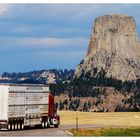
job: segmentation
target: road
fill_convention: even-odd
[[[27,129],[22,131],[20,130],[16,131],[12,131],[0,130],[0,138],[1,136],[5,136],[10,137],[8,136],[14,137],[19,136],[17,137],[23,136],[21,137],[26,136],[54,136],[52,137],[57,136],[62,136],[60,137],[66,136],[70,136],[72,135],[68,135],[65,131],[64,129],[58,128],[48,128],[44,129],[40,128],[29,128]]]
[[[21,131],[20,130],[16,131],[12,131],[0,130],[0,137],[4,136],[8,137],[12,137],[29,136],[29,137],[31,136],[35,137],[33,136],[41,136],[56,137],[56,136],[59,137],[71,137],[73,136],[69,134],[67,130],[72,129],[70,128],[75,128],[75,125],[63,125],[58,128],[48,128],[44,129],[38,128],[29,128],[25,130]],[[92,126],[94,125],[81,125],[77,127],[82,128],[87,128],[91,127],[89,128],[93,127],[95,128],[98,127],[103,127],[103,124],[102,126],[96,125]]]

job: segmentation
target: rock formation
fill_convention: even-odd
[[[94,77],[98,76],[92,73],[94,73],[93,69],[97,67],[97,74],[102,68],[104,69],[106,73],[106,77],[112,77],[119,80],[126,81],[124,80],[130,81],[135,80],[140,77],[140,47],[138,43],[138,37],[136,29],[136,25],[134,20],[133,17],[125,15],[107,15],[96,18],[95,21],[91,35],[89,46],[86,57],[85,58],[77,67],[75,73],[75,77],[78,78],[82,75],[86,74],[86,73],[90,72],[91,76],[96,76]]]

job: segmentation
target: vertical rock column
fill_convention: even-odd
[[[140,77],[140,48],[138,44],[138,39],[135,22],[133,18],[133,17],[125,15],[107,15],[96,18],[95,21],[91,35],[91,36],[88,49],[87,54],[82,64],[79,64],[76,69],[75,73],[75,77],[79,78],[81,74],[85,76],[87,72],[90,72],[92,77],[93,73],[93,70],[95,67],[98,68],[98,72],[103,68],[106,72],[106,77],[111,77],[111,76],[115,78],[123,81],[128,80],[134,80]]]

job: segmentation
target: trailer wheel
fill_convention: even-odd
[[[21,127],[20,126],[20,121],[18,121],[17,124],[17,128],[19,131]]]
[[[13,121],[11,125],[12,126],[12,130],[14,130],[14,126],[15,128]]]
[[[22,121],[21,125],[21,129],[24,130],[24,122]]]
[[[41,125],[42,127],[43,129],[45,126],[45,124],[43,120],[42,121]]]
[[[11,130],[11,123],[9,122],[8,121],[7,130]]]
[[[20,130],[22,130],[22,120],[19,121],[20,126]]]
[[[43,122],[45,123],[45,128],[49,127],[48,126],[48,122],[47,121]]]
[[[50,118],[48,118],[47,123],[47,128],[50,128]]]
[[[16,120],[15,123],[15,130],[17,130],[17,125],[18,125]]]

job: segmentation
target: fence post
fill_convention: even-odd
[[[78,117],[76,117],[76,129],[78,132]]]

